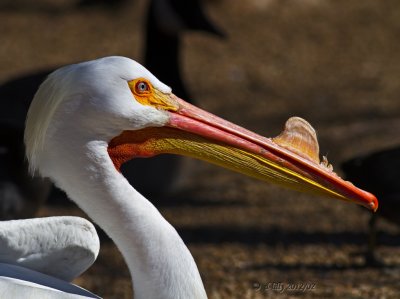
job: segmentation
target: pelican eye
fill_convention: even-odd
[[[140,94],[148,92],[150,89],[150,87],[148,83],[144,81],[138,81],[135,86],[135,89],[136,93]]]
[[[131,91],[136,97],[145,98],[152,96],[154,92],[154,88],[148,80],[144,78],[139,78],[127,82]]]

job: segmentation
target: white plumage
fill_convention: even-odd
[[[65,216],[20,220],[16,220],[0,222],[0,298],[55,298],[59,299],[70,298],[100,298],[95,295],[68,282],[77,277],[93,264],[99,252],[99,240],[94,226],[88,220],[78,217]]]
[[[37,299],[35,298],[46,299],[76,299],[101,298],[77,286],[69,283],[65,281],[27,268],[9,264],[4,264],[0,263],[0,298],[9,299],[22,298]]]
[[[35,270],[45,274],[59,278],[67,281],[71,281],[85,271],[96,260],[99,250],[99,240],[94,226],[88,221],[79,217],[55,217],[28,219],[22,221],[16,220],[0,222],[0,262],[5,262],[10,263]]]

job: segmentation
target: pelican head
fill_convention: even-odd
[[[298,118],[292,118],[287,124],[286,130],[279,136],[273,139],[262,137],[191,105],[173,94],[171,88],[162,83],[145,68],[133,60],[122,57],[107,57],[102,59],[76,64],[62,68],[51,74],[38,91],[30,107],[26,124],[25,139],[27,155],[32,171],[38,170],[43,176],[52,176],[52,171],[58,167],[68,168],[69,159],[76,158],[71,153],[76,152],[77,148],[95,142],[104,144],[116,170],[125,162],[136,157],[149,157],[165,153],[186,155],[204,160],[264,180],[298,190],[321,194],[347,201],[354,202],[375,211],[378,205],[377,200],[373,195],[356,187],[335,174],[325,161],[319,162],[318,144],[315,133],[309,124]],[[289,135],[310,136],[311,141],[300,144]]]

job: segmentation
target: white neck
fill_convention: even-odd
[[[64,159],[61,171],[54,171],[50,176],[56,181],[57,185],[66,191],[69,197],[75,201],[114,241],[122,253],[127,263],[131,273],[135,299],[161,298],[168,299],[207,298],[197,267],[189,251],[176,231],[161,215],[155,207],[132,187],[128,182],[115,168],[107,152],[107,142],[87,142],[81,148],[81,156],[74,146],[74,159]],[[58,157],[63,157],[61,152]],[[68,172],[72,175],[64,175]]]

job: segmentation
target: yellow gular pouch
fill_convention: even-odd
[[[168,93],[164,93],[160,91],[151,84],[148,79],[142,78],[132,80],[128,82],[129,87],[136,100],[143,105],[152,106],[158,109],[166,110],[171,111],[177,111],[179,107],[175,100],[170,96],[172,95]]]

